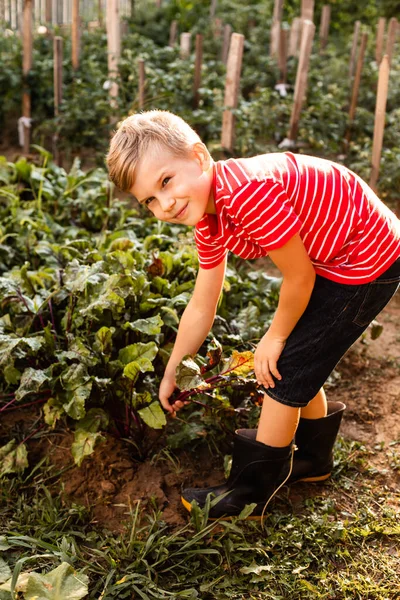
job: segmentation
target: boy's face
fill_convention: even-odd
[[[154,145],[148,149],[137,165],[135,182],[130,191],[138,200],[140,204],[145,204],[157,219],[169,222],[195,226],[206,213],[215,213],[214,202],[212,192],[212,162],[204,145],[200,142],[193,145],[192,149],[187,157],[176,157],[168,148]]]

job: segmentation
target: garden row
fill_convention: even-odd
[[[198,71],[197,55],[183,56],[180,47],[168,45],[168,33],[174,14],[166,9],[158,15],[164,19],[164,46],[159,45],[163,37],[157,34],[160,23],[151,23],[154,12],[148,16],[138,10],[133,20],[127,21],[118,68],[118,96],[110,103],[109,91],[112,83],[107,62],[107,35],[100,29],[83,34],[79,69],[73,69],[71,58],[71,37],[64,33],[63,84],[62,99],[54,117],[53,66],[53,40],[46,36],[34,36],[32,67],[26,77],[31,91],[33,126],[33,140],[50,147],[55,139],[59,151],[69,155],[82,152],[82,147],[102,160],[115,118],[142,107],[167,109],[180,114],[195,127],[214,153],[222,153],[221,130],[226,102],[225,78],[226,67],[222,59],[223,37],[216,35],[215,24],[203,15],[202,50],[201,83],[194,95],[194,85]],[[316,42],[311,54],[306,97],[299,125],[298,140],[300,150],[344,161],[368,180],[370,175],[378,77],[377,46],[377,30],[358,25],[357,32],[340,36],[334,32],[322,55]],[[233,112],[236,122],[236,141],[232,153],[246,155],[276,149],[287,135],[293,108],[293,88],[298,68],[297,56],[289,56],[285,65],[285,75],[289,86],[288,95],[283,98],[275,87],[281,80],[282,70],[276,57],[271,57],[269,50],[271,14],[268,21],[262,13],[243,29],[245,37],[242,73],[240,81],[241,95]],[[399,59],[394,51],[390,74],[384,144],[379,188],[382,195],[392,195],[397,185]],[[0,39],[5,60],[0,83],[0,93],[3,97],[1,118],[11,122],[18,114],[22,91],[20,41],[14,34]],[[355,72],[357,54],[364,67],[360,73]],[[142,34],[152,30],[152,39]],[[195,25],[192,30],[192,39],[198,30]],[[350,69],[352,76],[342,77]],[[358,77],[357,90],[352,85]],[[356,48],[361,35],[361,47]],[[358,108],[354,103],[358,96]]]
[[[42,406],[45,424],[53,429],[61,418],[69,417],[76,421],[73,453],[78,464],[91,452],[102,431],[109,429],[118,436],[133,439],[141,457],[150,452],[146,427],[161,429],[167,422],[158,400],[158,385],[172,346],[180,316],[190,297],[197,269],[197,258],[192,235],[185,236],[177,226],[157,223],[146,215],[140,215],[125,203],[112,197],[106,172],[100,169],[84,174],[76,164],[68,174],[49,160],[48,154],[41,150],[41,166],[22,159],[16,163],[0,162],[0,300],[2,311],[0,321],[0,412],[19,411],[32,404]],[[230,266],[213,333],[220,342],[211,342],[210,384],[204,391],[208,402],[221,412],[221,421],[231,420],[234,412],[230,401],[232,391],[226,376],[218,390],[215,369],[221,343],[226,356],[234,350],[249,349],[261,335],[273,312],[277,295],[275,280],[255,272],[243,280],[236,268]],[[1,451],[0,472],[18,470],[26,465],[24,439],[12,439]],[[190,360],[183,365],[181,390],[187,390],[201,384],[200,367]],[[238,372],[236,378],[235,405],[249,397],[255,382],[242,382]]]

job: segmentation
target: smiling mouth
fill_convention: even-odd
[[[187,204],[176,214],[175,214],[173,218],[175,219],[179,219],[182,214],[183,216],[183,214],[185,211],[188,205]]]

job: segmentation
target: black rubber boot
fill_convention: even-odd
[[[333,465],[333,454],[332,449],[338,433],[344,411],[346,407],[342,402],[334,402],[332,401],[328,403],[327,416],[319,419],[309,419],[301,418],[299,424],[295,437],[295,442],[297,449],[294,458],[292,471],[287,483],[289,484],[301,481],[316,482],[323,481],[329,478]]]
[[[288,478],[292,467],[294,448],[292,444],[286,447],[280,448],[272,447],[256,441],[256,430],[241,429],[235,432],[231,473],[227,481],[220,485],[207,488],[189,488],[184,490],[182,494],[182,503],[189,512],[192,508],[191,503],[194,499],[202,509],[205,505],[208,494],[212,494],[211,499],[226,494],[210,509],[209,518],[238,516],[247,504],[256,503],[252,516],[261,516],[266,505]]]

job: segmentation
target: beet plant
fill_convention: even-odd
[[[5,413],[34,405],[40,406],[43,419],[41,428],[53,429],[66,418],[75,431],[72,453],[77,464],[90,454],[105,430],[131,441],[137,455],[142,458],[151,450],[152,440],[148,429],[163,429],[167,421],[158,399],[158,386],[171,350],[180,317],[191,295],[198,266],[193,237],[178,226],[163,224],[132,207],[129,201],[115,198],[105,171],[97,168],[84,174],[76,161],[69,173],[55,165],[46,151],[41,149],[37,161],[29,163],[24,158],[14,163],[0,160],[0,369],[0,412]],[[276,280],[250,272],[244,277],[241,262],[230,264],[213,333],[222,345],[226,357],[234,350],[249,350],[262,333],[273,313],[277,295]],[[28,463],[23,438],[10,436],[1,449],[3,473],[22,469]],[[207,382],[227,388],[227,372]],[[228,405],[231,388],[224,391],[224,402]]]

